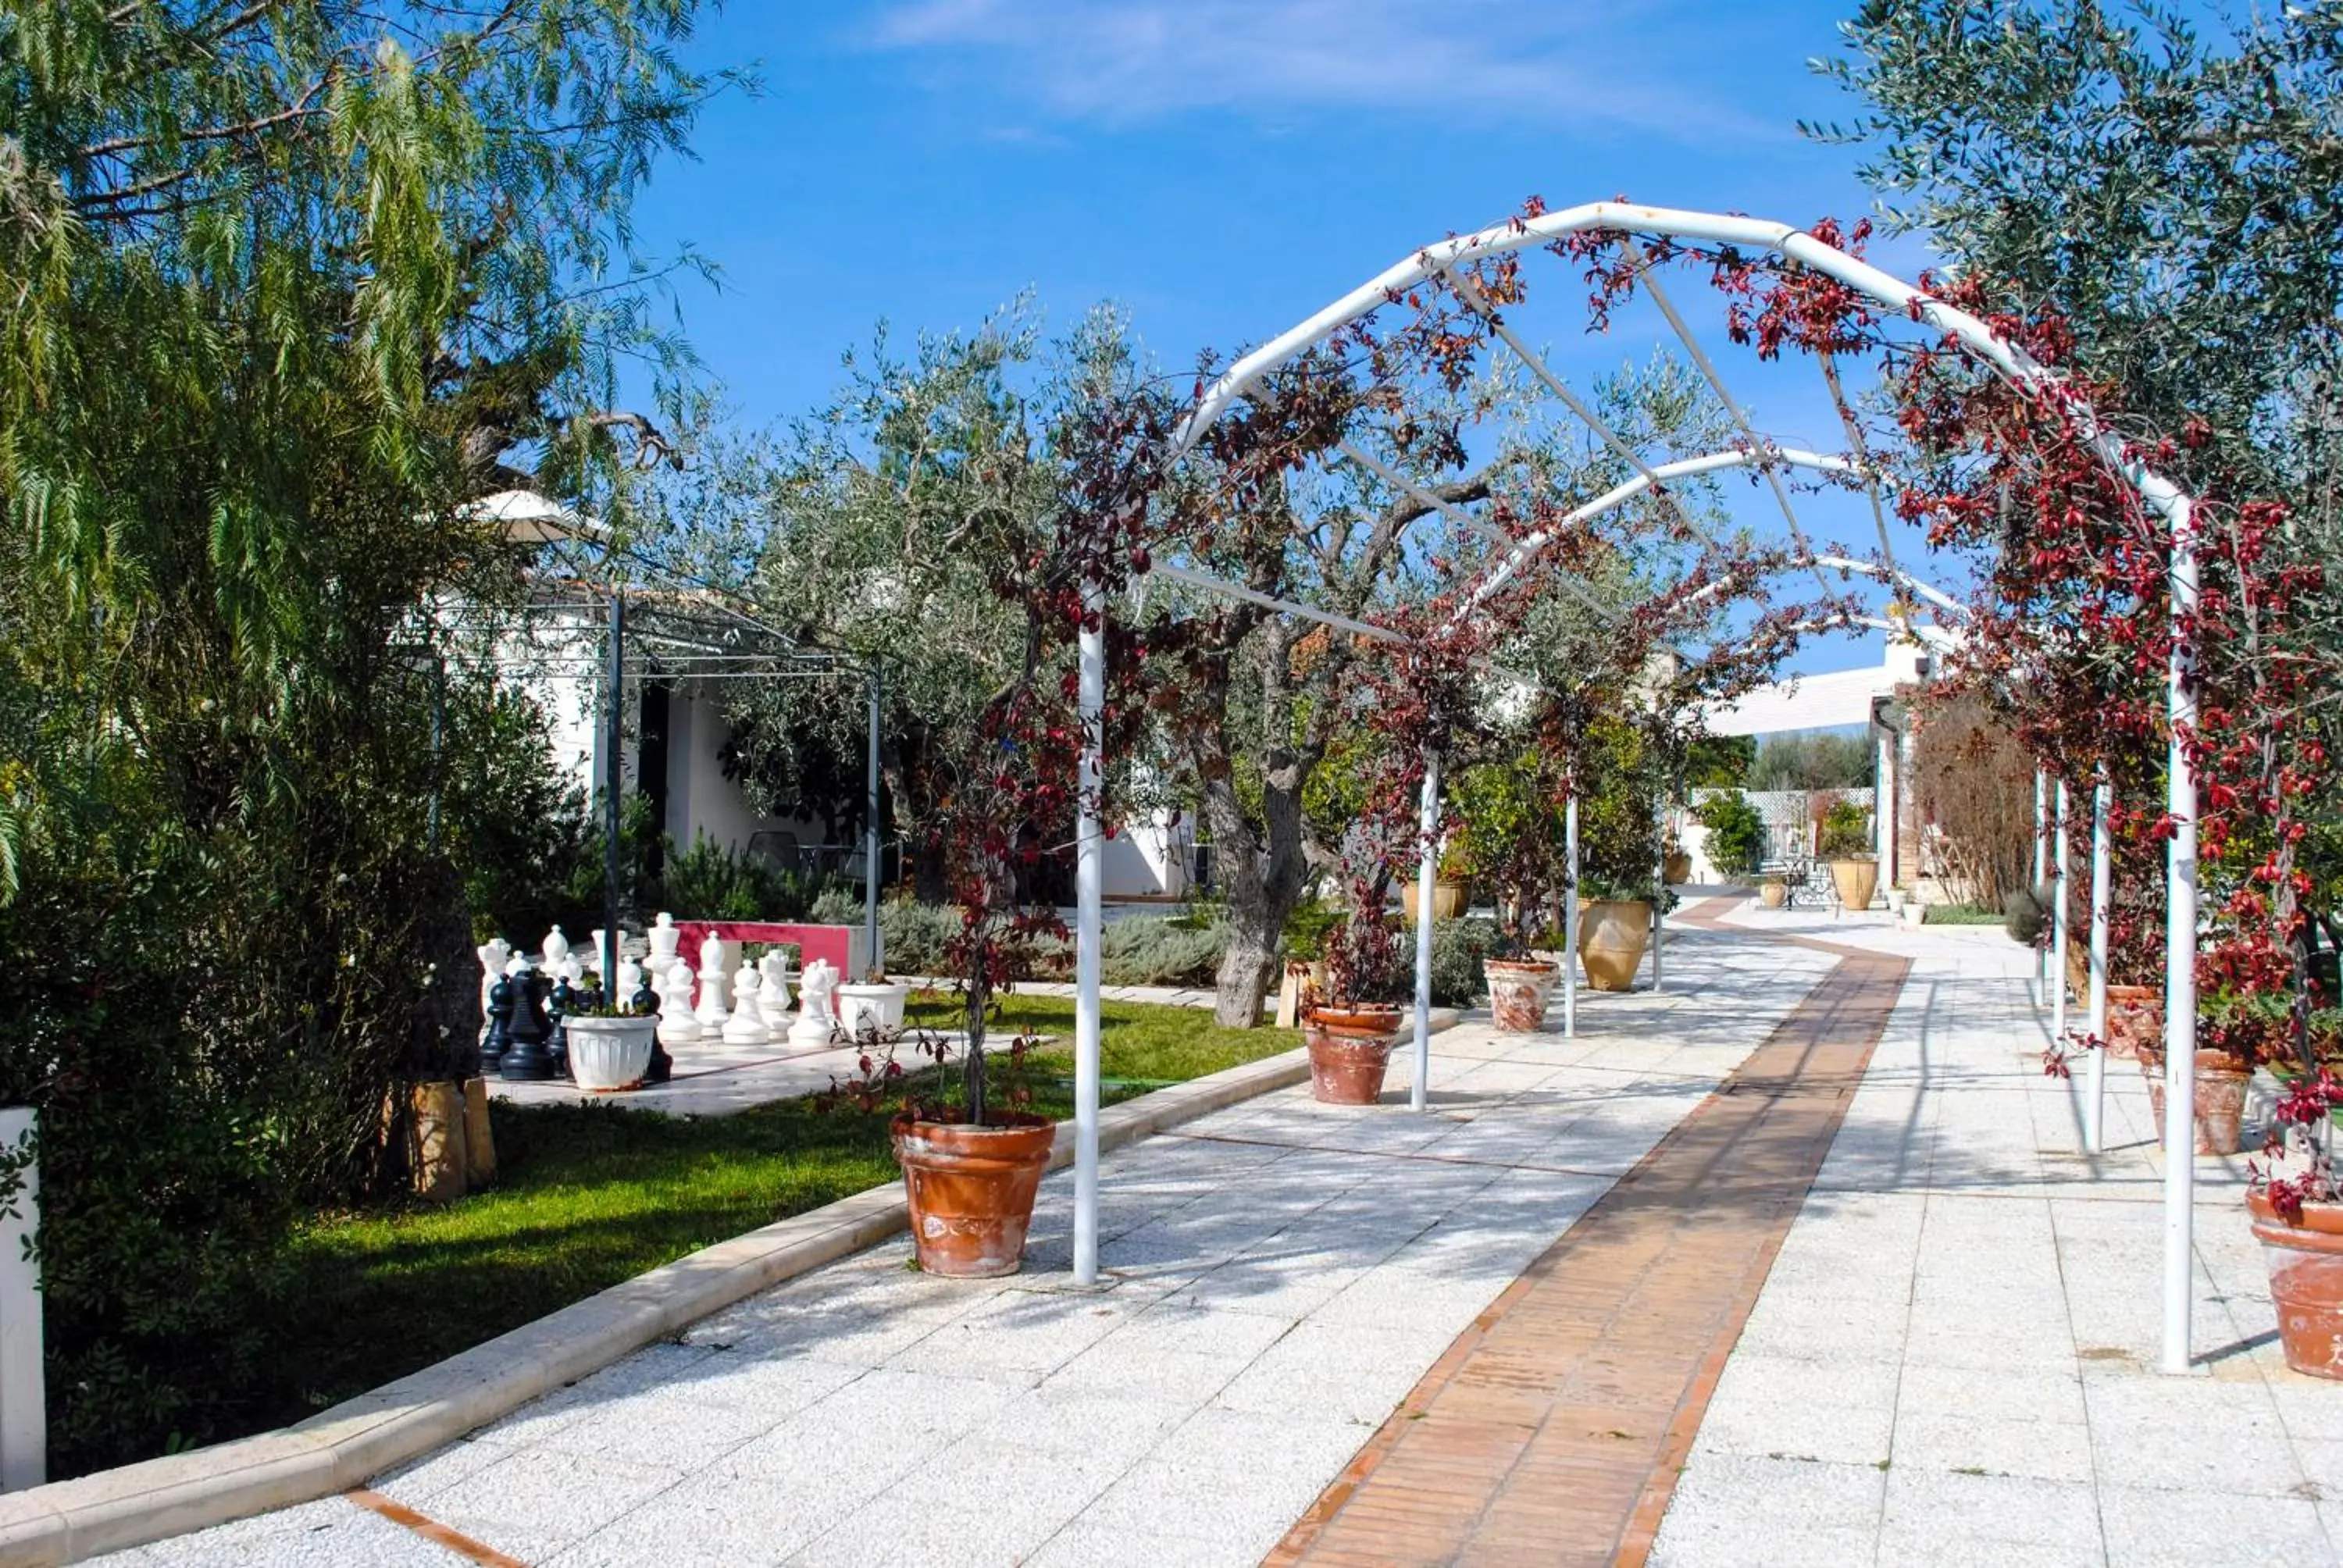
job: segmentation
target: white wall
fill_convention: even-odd
[[[714,702],[677,692],[669,707],[667,829],[679,849],[688,849],[700,834],[736,851],[744,849],[755,832],[785,829],[808,847],[826,841],[820,824],[761,815],[749,809],[737,783],[725,777],[719,751],[729,736],[729,727]]]

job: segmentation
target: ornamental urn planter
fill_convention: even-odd
[[[1778,910],[1785,905],[1787,898],[1787,884],[1782,878],[1768,876],[1762,880],[1759,887],[1759,897],[1762,907]]]
[[[1373,1105],[1380,1100],[1392,1050],[1403,1015],[1397,1006],[1314,1006],[1304,1010],[1302,1028],[1309,1058],[1313,1098],[1326,1104]]]
[[[608,1017],[571,1016],[567,1020],[571,1073],[578,1088],[590,1092],[613,1092],[640,1088],[651,1058],[657,1019],[651,1016]]]
[[[2289,1222],[2263,1192],[2248,1191],[2247,1198],[2255,1238],[2262,1243],[2286,1362],[2297,1372],[2331,1380],[2343,1380],[2343,1203],[2304,1203],[2298,1221]]]
[[[1443,878],[1435,880],[1433,890],[1433,914],[1435,920],[1452,920],[1462,917],[1468,905],[1469,884],[1462,880]],[[1406,925],[1413,926],[1418,917],[1418,902],[1417,885],[1411,881],[1403,888],[1400,901],[1402,919]]]
[[[1664,882],[1673,885],[1682,885],[1689,882],[1692,875],[1692,858],[1689,852],[1679,850],[1668,854],[1664,857],[1663,869]]]
[[[1055,1124],[1047,1118],[1021,1112],[1001,1112],[988,1125],[919,1121],[905,1112],[890,1124],[894,1151],[902,1170],[917,1261],[923,1271],[950,1278],[990,1278],[1018,1271],[1038,1191],[1055,1139]]]
[[[2195,1058],[2194,1089],[2196,1133],[2195,1152],[2200,1155],[2235,1155],[2238,1151],[2242,1111],[2252,1070],[2242,1059],[2200,1049]],[[2156,1046],[2140,1042],[2137,1055],[2148,1086],[2153,1121],[2159,1144],[2164,1138],[2166,1121],[2165,1059],[2159,1038]]]
[[[890,1035],[902,1029],[910,985],[905,982],[839,983],[833,993],[833,1007],[838,1024],[850,1035],[860,1035],[865,1028],[875,1028],[881,1035]]]
[[[1494,1026],[1500,1032],[1534,1033],[1543,1026],[1546,1005],[1560,974],[1558,964],[1539,960],[1506,960],[1491,958],[1483,960],[1484,978],[1489,987]]]
[[[1878,867],[1875,858],[1834,858],[1827,862],[1841,907],[1845,910],[1867,910],[1876,890]]]
[[[1590,986],[1598,991],[1629,992],[1649,942],[1652,906],[1645,900],[1590,900],[1582,906],[1579,922],[1579,953]]]

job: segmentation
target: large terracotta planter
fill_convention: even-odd
[[[1691,854],[1684,851],[1677,851],[1664,856],[1663,869],[1664,879],[1666,883],[1675,885],[1688,883],[1691,879],[1693,863]]]
[[[1868,910],[1876,890],[1879,866],[1875,859],[1832,859],[1827,863],[1842,909],[1860,910]]]
[[[917,1259],[923,1271],[955,1278],[987,1278],[1014,1273],[1019,1269],[1037,1193],[1054,1140],[1055,1125],[1046,1118],[1022,1113],[1000,1113],[998,1121],[986,1126],[915,1121],[907,1114],[895,1117],[890,1129],[897,1160],[902,1168]]]
[[[2252,1072],[2243,1060],[2217,1052],[2199,1050],[2196,1056],[2194,1107],[2196,1127],[2195,1153],[2201,1155],[2233,1155],[2238,1151],[2243,1106]],[[2159,1143],[2163,1141],[2166,1121],[2166,1098],[2163,1053],[2159,1046],[2140,1045],[2137,1055],[2148,1086],[2153,1122]]]
[[[1402,1011],[1394,1007],[1319,1007],[1306,1010],[1302,1028],[1310,1060],[1313,1098],[1324,1103],[1356,1105],[1374,1104],[1380,1100],[1391,1052],[1400,1025]]]
[[[1621,992],[1630,990],[1649,942],[1652,906],[1644,900],[1590,900],[1582,906],[1579,920],[1578,950],[1590,986],[1596,990]]]
[[[614,1092],[640,1088],[652,1054],[657,1019],[651,1016],[598,1018],[576,1016],[566,1019],[571,1074],[579,1089],[592,1092]]]
[[[2262,1243],[2286,1360],[2291,1370],[2316,1377],[2343,1381],[2343,1204],[2306,1203],[2299,1224],[2288,1224],[2262,1192],[2247,1192],[2253,1235]]]
[[[1759,895],[1761,905],[1765,908],[1777,909],[1784,907],[1786,901],[1788,890],[1785,882],[1779,878],[1768,877],[1762,881],[1759,888]]]
[[[2164,1037],[2163,990],[2157,987],[2111,985],[2107,988],[2107,1050],[2111,1057],[2120,1060],[2137,1060],[2143,1048],[2160,1051]]]
[[[1499,1031],[1512,1033],[1535,1033],[1543,1025],[1547,1002],[1559,978],[1558,965],[1542,960],[1487,959],[1483,962],[1484,978],[1490,990],[1494,1025]]]

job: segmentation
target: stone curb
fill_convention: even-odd
[[[747,1297],[890,1237],[908,1224],[901,1187],[890,1182],[691,1253],[282,1430],[0,1496],[0,1566],[50,1568],[343,1492],[440,1446]],[[1101,1111],[1099,1131],[1102,1152],[1308,1078],[1307,1054],[1298,1049],[1143,1095]],[[1050,1161],[1053,1171],[1073,1161],[1072,1122],[1063,1122]]]

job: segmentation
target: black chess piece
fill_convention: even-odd
[[[512,1003],[515,988],[510,976],[499,973],[496,978],[488,992],[486,1030],[481,1040],[480,1051],[483,1074],[497,1071],[510,1040],[508,1017]]]
[[[581,991],[564,976],[554,984],[548,1006],[551,1027],[547,1044],[555,1076],[568,1078],[571,1076],[566,1020],[586,1003]]]
[[[639,1015],[655,1020],[651,1053],[646,1066],[643,1081],[648,1084],[670,1081],[673,1066],[672,1059],[659,1041],[656,1030],[656,1021],[659,1014],[659,999],[646,970],[639,988],[630,1000],[632,1010]]]
[[[513,1081],[542,1081],[556,1076],[548,1044],[552,1027],[545,1010],[548,980],[533,965],[510,980],[505,1019],[505,1041],[498,1066],[499,1077]]]

